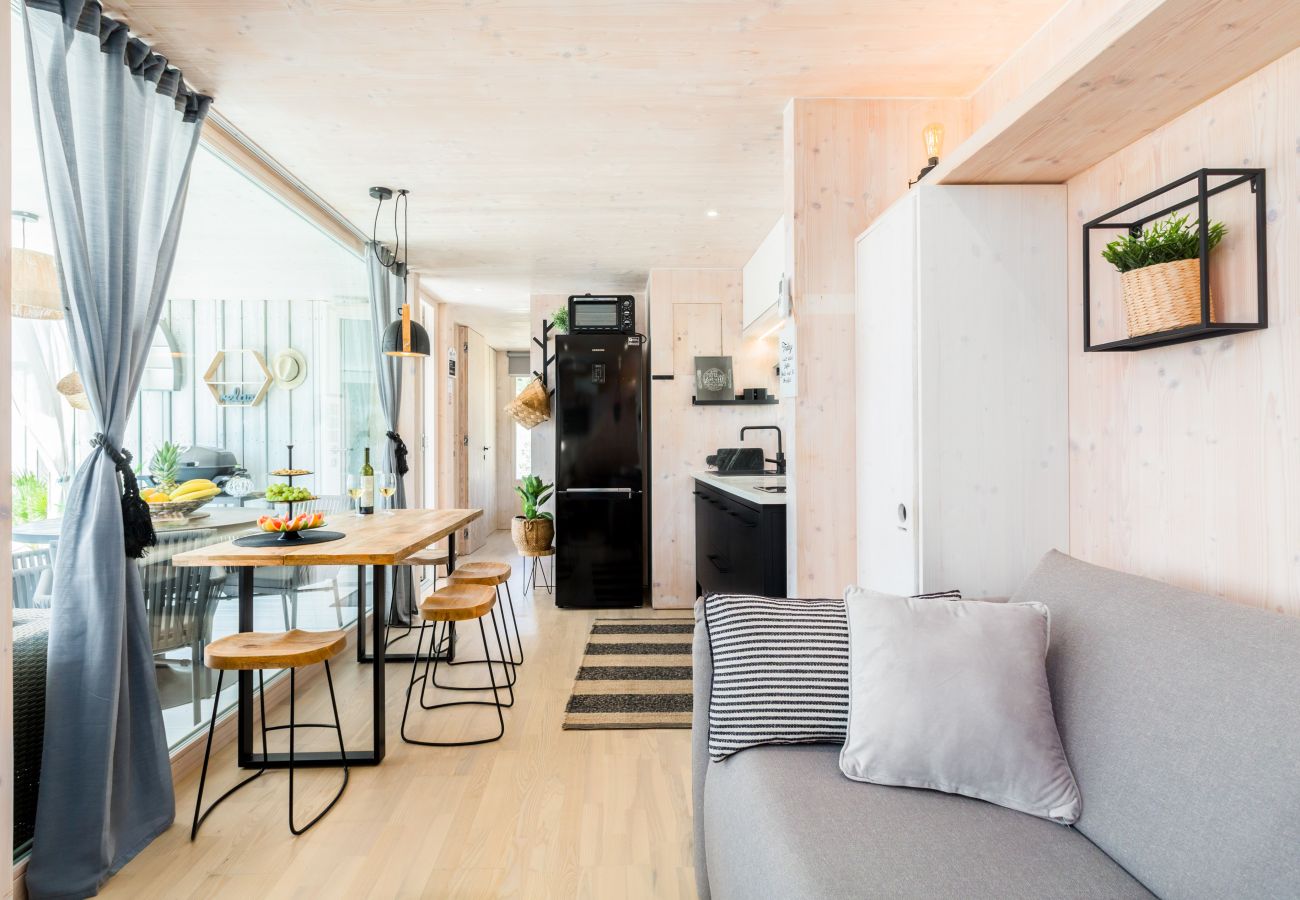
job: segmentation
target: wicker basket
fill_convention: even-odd
[[[1197,258],[1154,265],[1121,273],[1122,296],[1125,308],[1128,334],[1132,337],[1187,327],[1201,323],[1200,262]],[[1215,321],[1212,296],[1209,321]]]
[[[550,547],[554,537],[554,522],[548,518],[525,519],[521,516],[516,516],[512,521],[512,538],[517,548],[523,553],[534,553],[546,550]]]
[[[505,408],[506,413],[514,419],[526,429],[530,429],[550,419],[549,394],[541,379],[535,377]]]

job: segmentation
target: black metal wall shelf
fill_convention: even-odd
[[[1085,352],[1127,352],[1265,329],[1268,325],[1267,284],[1265,170],[1260,168],[1240,169],[1203,168],[1083,224],[1083,332]],[[1092,234],[1094,230],[1126,231],[1136,236],[1146,224],[1191,206],[1196,207],[1200,243],[1201,321],[1193,325],[1166,331],[1130,337],[1098,344],[1092,344],[1091,288]],[[1255,229],[1257,306],[1257,320],[1253,322],[1212,322],[1210,314],[1209,198],[1242,185],[1248,185],[1255,198]],[[1122,215],[1167,193],[1195,182],[1196,194],[1133,219]],[[1211,178],[1228,179],[1211,186]]]
[[[774,405],[779,403],[779,399],[772,397],[760,400],[729,399],[711,400],[699,400],[692,396],[692,405],[699,406],[742,406],[749,405],[753,406],[762,405]]]
[[[543,356],[543,367],[540,373],[534,369],[532,374],[541,380],[544,387],[548,389],[548,396],[554,396],[555,390],[549,383],[549,369],[556,359],[555,353],[549,353],[549,344],[551,332],[557,329],[550,320],[544,319],[542,325],[543,337],[540,341],[537,337],[532,337],[532,342],[542,350]]]

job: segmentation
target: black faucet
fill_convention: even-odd
[[[776,464],[776,475],[786,475],[786,459],[783,451],[781,430],[778,426],[772,425],[768,426],[748,426],[742,427],[740,434],[741,441],[744,441],[746,432],[753,430],[772,430],[776,432],[777,436],[778,448],[776,454],[775,459],[767,459],[764,461]]]

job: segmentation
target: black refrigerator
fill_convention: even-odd
[[[634,607],[644,605],[649,593],[648,531],[648,418],[644,342],[639,335],[611,334],[577,334],[557,336],[554,411],[556,430],[555,516],[557,521],[555,603],[561,607]]]

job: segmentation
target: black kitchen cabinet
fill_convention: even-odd
[[[786,509],[784,505],[761,505],[748,502],[697,480],[695,484],[696,558],[697,593],[701,596],[708,593],[744,593],[778,597],[786,597]]]

